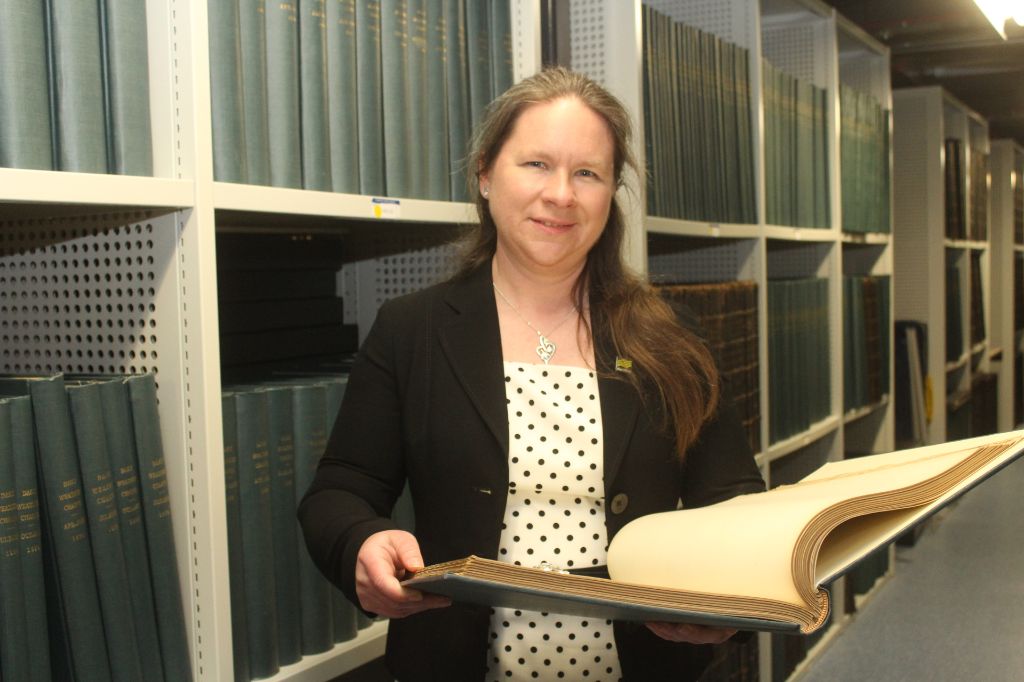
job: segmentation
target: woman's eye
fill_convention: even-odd
[[[525,164],[525,165],[529,167],[538,168],[542,168],[544,167],[544,163],[540,161],[530,161]]]
[[[583,169],[579,171],[578,170],[578,174],[584,177],[597,179],[598,177],[597,173],[591,170],[587,169]]]

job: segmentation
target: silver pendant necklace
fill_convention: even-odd
[[[519,317],[527,326],[537,334],[538,338],[538,344],[535,351],[539,358],[547,365],[553,357],[557,349],[556,344],[527,320],[519,310],[505,295],[497,286],[496,284],[492,282],[494,289],[504,301]],[[566,322],[571,317],[577,312],[574,306],[565,318],[563,318],[548,334],[552,334]]]

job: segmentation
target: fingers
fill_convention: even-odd
[[[649,622],[645,625],[658,636],[665,640],[677,642],[685,642],[693,644],[720,644],[736,634],[736,629],[714,627],[682,623]]]
[[[401,618],[424,610],[448,606],[451,599],[435,595],[428,595],[416,590],[402,587],[399,580],[423,565],[422,557],[415,537],[405,531],[384,531],[370,536],[359,550],[356,566],[356,591],[362,607],[366,610],[390,618]]]

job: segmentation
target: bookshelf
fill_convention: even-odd
[[[403,198],[396,204],[361,195],[237,184],[214,180],[207,3],[197,0],[147,1],[153,178],[0,168],[0,290],[11,292],[0,320],[3,372],[157,372],[170,492],[196,680],[232,679],[231,638],[221,407],[222,369],[217,250],[253,235],[342,239],[349,252],[337,274],[337,291],[345,301],[345,319],[364,336],[381,300],[434,282],[451,256],[442,244],[455,224],[474,221],[470,204]],[[747,50],[752,220],[744,222],[686,220],[647,214],[644,187],[633,177],[621,196],[628,218],[627,261],[656,282],[682,278],[691,282],[746,280],[757,284],[760,433],[758,460],[770,484],[783,484],[823,462],[856,453],[892,450],[893,408],[891,380],[881,400],[848,411],[844,409],[843,276],[887,276],[893,292],[894,240],[884,231],[852,232],[842,230],[840,85],[851,86],[891,109],[887,51],[817,0],[706,0],[684,2],[650,1],[658,11]],[[795,226],[767,222],[766,130],[762,68],[765,62],[824,92],[820,151],[828,161],[798,189],[824,199],[825,226]],[[772,378],[769,371],[769,282],[812,278],[823,281],[827,355],[821,359],[824,410],[803,428],[774,439],[769,426]],[[601,81],[625,102],[638,125],[637,154],[644,159],[644,121],[642,5],[638,0],[572,0],[572,66]],[[281,669],[273,680],[326,680],[382,654],[386,625],[374,624],[354,640]],[[511,0],[514,75],[517,80],[540,67],[540,6],[535,0]],[[783,646],[761,636],[761,680],[782,679],[807,655],[806,646],[784,665]],[[975,241],[948,248],[984,252],[978,266],[995,276],[1004,265],[988,261],[984,242]],[[980,121],[963,119],[965,140]],[[836,604],[843,604],[843,585],[835,585]],[[957,265],[968,272],[973,265],[967,255]]]
[[[891,343],[893,275],[892,188],[885,188],[883,205],[873,207],[874,223],[855,230],[843,230],[841,86],[852,89],[876,103],[880,139],[889,139],[892,127],[888,50],[821,2],[796,0],[673,2],[669,0],[624,3],[617,0],[574,0],[571,4],[572,66],[598,79],[624,101],[641,127],[651,124],[645,117],[644,69],[645,45],[642,31],[646,7],[748,51],[750,111],[750,141],[753,164],[755,221],[680,219],[652,213],[644,188],[635,186],[630,193],[644,198],[632,204],[635,241],[629,253],[631,265],[655,283],[745,281],[757,284],[761,434],[757,459],[770,486],[794,480],[827,460],[894,449],[894,411]],[[795,432],[773,439],[769,416],[772,410],[769,285],[775,282],[816,279],[824,281],[828,354],[824,366],[823,410]],[[769,221],[766,197],[772,182],[766,148],[771,122],[766,120],[765,86],[760,76],[763,64],[768,62],[791,78],[824,91],[824,122],[821,151],[827,159],[821,177],[798,178],[798,193],[825,194],[825,227],[783,225]],[[880,397],[849,410],[844,410],[844,277],[880,278],[891,303],[879,325],[890,330],[890,349],[883,359],[887,378]],[[812,658],[819,641],[799,643],[761,635],[758,665],[761,681],[784,679]],[[832,586],[838,603],[854,605],[838,610],[827,638],[838,632],[848,613],[859,607],[872,590],[843,583]],[[889,173],[891,149],[876,142],[876,167]],[[645,159],[650,148],[640,130],[636,152]],[[870,583],[890,572],[891,561],[883,561]],[[671,137],[660,136],[655,146],[672,145]]]
[[[935,86],[894,90],[893,166],[894,170],[894,267],[901,280],[894,301],[895,318],[921,321],[927,324],[928,369],[934,406],[927,427],[928,444],[966,436],[979,426],[971,424],[971,391],[993,371],[992,351],[996,350],[1002,336],[992,326],[993,319],[1005,319],[991,307],[999,302],[994,276],[1007,277],[1005,264],[995,261],[994,230],[989,229],[988,161],[990,146],[986,122],[947,92]],[[918,197],[942,197],[922,204]],[[982,414],[981,403],[974,417]]]

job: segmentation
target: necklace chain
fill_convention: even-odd
[[[508,298],[500,289],[497,284],[492,282],[494,289],[504,301],[517,315],[527,326],[537,334],[539,343],[535,350],[540,359],[547,365],[553,357],[557,349],[556,344],[532,324]],[[549,335],[554,333],[569,319],[577,312],[574,306],[569,312],[549,333]]]

